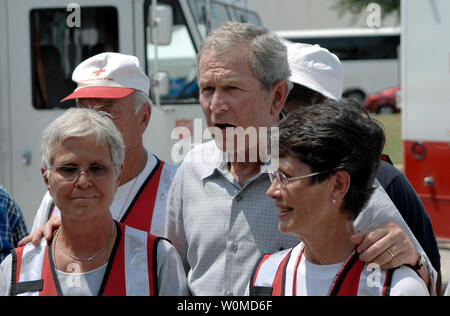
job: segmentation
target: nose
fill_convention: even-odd
[[[211,97],[210,106],[211,111],[214,113],[219,113],[226,112],[228,109],[228,105],[224,91],[221,90],[223,89],[216,88],[213,93]]]
[[[82,188],[84,188],[88,187],[91,183],[90,178],[88,174],[86,169],[80,169],[79,173],[75,179],[74,182],[75,180],[76,185]]]
[[[271,184],[267,191],[266,190],[266,195],[271,198],[275,200],[279,199],[282,197],[281,194],[280,186],[278,182],[279,181],[274,180]]]

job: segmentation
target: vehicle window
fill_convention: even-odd
[[[255,25],[261,25],[261,22],[258,16],[258,15],[253,12],[245,10],[235,7],[231,7],[230,10],[233,17],[233,20],[244,23],[247,23]]]
[[[197,52],[190,33],[186,25],[186,20],[178,2],[180,1],[168,0],[159,0],[158,2],[170,5],[173,9],[174,19],[174,23],[172,31],[172,38],[169,45],[158,45],[158,72],[165,72],[169,75],[170,85],[169,94],[160,96],[161,104],[183,104],[198,103],[198,89],[196,64]],[[207,15],[206,0],[195,0],[188,3],[200,34],[203,38],[206,37],[208,29],[214,29],[223,25],[226,21],[235,20],[254,23],[260,25],[259,19],[256,13],[248,11],[213,0],[210,1],[209,13],[211,17],[210,25],[208,27]],[[150,40],[151,31],[148,27],[146,31],[147,47],[147,72],[150,73],[154,70],[155,55],[154,46]],[[148,12],[148,7],[151,3],[151,0],[146,0],[145,12]],[[146,25],[152,25],[147,22]]]
[[[196,51],[186,24],[184,16],[178,4],[178,1],[160,0],[159,3],[165,3],[171,5],[173,9],[174,19],[171,42],[167,45],[158,45],[158,72],[165,72],[168,74],[170,83],[170,90],[168,95],[160,95],[161,104],[173,104],[198,103],[198,92],[196,62]],[[147,44],[147,64],[149,73],[153,72],[155,59],[154,45],[151,43],[150,38],[151,33],[149,27],[146,32]],[[152,4],[150,0],[148,4]]]
[[[326,48],[338,56],[340,60],[364,60],[387,59],[398,59],[398,48],[400,44],[400,37],[394,35],[392,36],[377,36],[355,37],[314,38],[287,38],[291,41],[310,44],[318,44],[322,47]]]
[[[75,89],[76,85],[71,78],[74,68],[82,61],[96,54],[107,51],[118,52],[118,15],[115,7],[82,7],[80,19],[81,27],[70,27],[66,24],[69,13],[66,8],[50,9],[33,9],[30,13],[30,27],[32,66],[33,106],[37,109],[65,108],[75,106],[75,100],[60,103],[60,101]]]
[[[200,33],[204,39],[209,31],[219,27],[228,21],[237,21],[257,25],[261,25],[260,19],[256,13],[229,4],[225,4],[217,1],[211,0],[209,9],[211,18],[210,24],[208,27],[207,15],[206,0],[199,0],[195,1],[189,1],[189,5]]]

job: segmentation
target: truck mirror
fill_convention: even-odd
[[[155,77],[155,81],[153,85],[154,89],[158,89],[159,95],[162,97],[166,97],[169,95],[170,89],[170,83],[169,74],[166,72],[158,72],[158,73]]]
[[[157,45],[166,45],[170,44],[171,40],[173,21],[173,11],[172,7],[166,4],[158,4],[155,9],[153,4],[149,6],[150,26],[151,31],[150,34],[150,40],[152,44]]]

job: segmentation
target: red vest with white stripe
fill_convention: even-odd
[[[158,242],[161,238],[153,236],[147,233],[116,222],[117,236],[103,279],[98,296],[154,296],[158,294],[157,274],[157,264],[156,251]],[[48,247],[44,237],[39,246],[35,247],[31,243],[26,246],[15,249],[12,253],[12,274],[11,295],[38,296],[63,296],[51,257],[51,242]]]
[[[297,260],[291,258],[293,248],[270,255],[270,254],[263,255],[256,265],[250,280],[250,296],[285,296],[286,289],[290,285],[286,281],[287,266],[290,260]],[[380,270],[378,283],[382,286],[374,286],[367,292],[368,285],[364,288],[361,284],[367,282],[366,278],[373,270],[367,269],[367,265],[359,259],[359,254],[355,253],[349,260],[346,266],[336,278],[334,287],[328,295],[335,296],[352,296],[367,295],[370,291],[370,295],[389,296],[393,270]]]
[[[120,222],[137,229],[145,231],[150,233],[155,204],[159,187],[161,176],[165,163],[157,158],[157,163],[150,174],[142,185],[140,189],[124,214],[120,220]],[[54,202],[52,202],[49,209],[49,214],[48,218],[54,216],[55,206]]]

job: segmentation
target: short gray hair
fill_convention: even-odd
[[[149,97],[143,92],[139,90],[136,90],[134,93],[135,107],[135,113],[137,114],[144,104],[149,104],[151,107],[152,103]]]
[[[66,112],[51,123],[45,130],[42,135],[40,148],[41,152],[41,167],[48,170],[52,167],[54,159],[53,155],[55,147],[61,144],[67,139],[71,137],[83,137],[94,136],[99,144],[109,145],[112,160],[117,173],[119,174],[121,165],[123,164],[125,156],[125,150],[122,137],[120,133],[110,118],[110,115],[104,112],[86,108],[69,108]]]
[[[212,50],[218,54],[225,54],[238,45],[244,44],[248,46],[250,50],[249,57],[249,63],[255,77],[260,80],[264,87],[268,90],[277,82],[284,80],[288,81],[291,73],[287,57],[287,48],[273,32],[271,32],[266,28],[249,24],[236,22],[228,22],[221,27],[212,31],[204,41],[200,49],[197,59],[197,68],[200,63],[200,60],[206,50]]]

